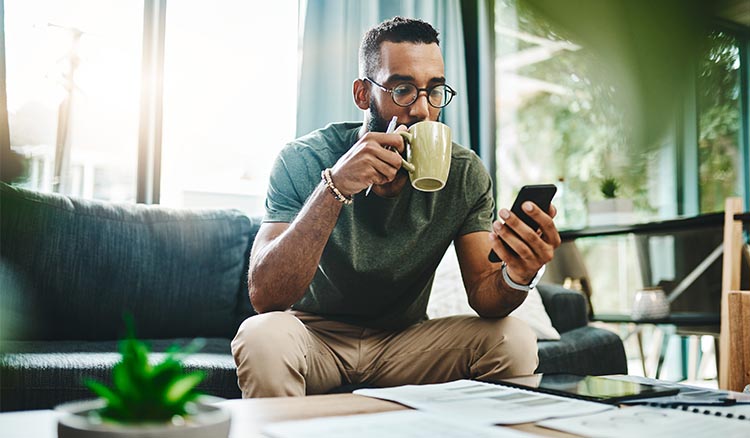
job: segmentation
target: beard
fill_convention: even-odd
[[[381,115],[374,98],[371,97],[369,106],[370,116],[368,123],[368,131],[373,132],[386,132],[389,121],[386,121]]]
[[[385,119],[381,114],[376,103],[374,98],[371,96],[369,107],[369,120],[367,126],[369,132],[386,132],[390,120]],[[404,124],[408,127],[407,128],[418,122],[423,121],[415,118]]]

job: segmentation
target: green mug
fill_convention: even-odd
[[[404,139],[407,150],[407,158],[402,160],[402,165],[409,173],[412,186],[419,191],[432,192],[442,189],[446,184],[450,168],[452,148],[451,130],[447,125],[433,121],[423,121],[414,124],[406,131],[398,132]]]

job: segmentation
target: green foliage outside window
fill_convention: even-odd
[[[712,32],[708,37],[704,48],[698,75],[699,149],[700,211],[705,212],[723,211],[725,197],[739,195],[739,171],[740,155],[739,144],[740,106],[739,69],[740,65],[738,44],[735,38],[721,32]]]
[[[516,74],[561,87],[569,91],[565,93],[539,93],[523,102],[516,114],[516,129],[523,148],[532,151],[553,150],[549,174],[565,181],[567,192],[576,195],[582,203],[603,198],[600,185],[606,177],[618,181],[618,196],[632,198],[639,211],[652,212],[656,209],[649,204],[646,174],[657,153],[656,145],[633,147],[622,107],[618,103],[614,85],[595,79],[598,71],[603,70],[602,61],[584,48],[577,50],[560,51],[546,60],[521,67]],[[536,16],[527,9],[515,17],[519,31],[554,41],[562,40],[544,19]],[[500,51],[523,50],[529,45],[522,42],[515,47],[502,48],[502,44],[508,44],[507,38],[499,38]],[[513,10],[515,1],[505,1],[505,8]],[[579,217],[572,222],[585,223],[585,217]]]
[[[618,184],[617,196],[632,199],[641,219],[649,219],[663,206],[658,204],[662,199],[654,193],[658,176],[684,165],[676,161],[695,140],[672,145],[676,126],[667,126],[670,120],[678,121],[680,105],[675,105],[673,116],[665,117],[661,114],[645,114],[642,119],[658,115],[665,126],[663,140],[643,142],[643,137],[633,130],[633,115],[627,115],[622,90],[616,89],[617,81],[607,82],[601,75],[610,68],[602,57],[583,46],[576,50],[560,50],[547,59],[522,66],[514,74],[556,86],[568,92],[539,92],[527,98],[516,109],[514,129],[521,147],[536,156],[547,157],[545,173],[564,181],[566,193],[575,195],[584,203],[604,197],[599,187],[604,178],[614,178]],[[700,212],[722,211],[725,197],[740,194],[740,166],[739,131],[740,121],[739,56],[738,41],[733,37],[717,30],[705,35],[697,69],[697,86],[688,88],[685,97],[695,90],[697,103]],[[498,6],[498,24],[554,42],[564,40],[547,18],[535,14],[534,8],[521,8],[522,2],[514,0],[500,0]],[[501,56],[533,47],[534,43],[519,41],[501,35],[498,39],[498,52]],[[658,62],[650,55],[632,59]],[[675,173],[672,177],[677,191],[680,183]],[[689,71],[682,70],[673,74],[691,75]],[[683,169],[688,176],[697,169]],[[647,28],[655,37],[660,35],[653,29]],[[636,51],[648,51],[648,47],[639,47]],[[665,32],[669,30],[669,23],[665,23]],[[508,133],[499,131],[500,138]]]

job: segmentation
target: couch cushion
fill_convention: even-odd
[[[84,342],[72,341],[45,342],[41,341],[6,341],[7,349],[14,352],[0,355],[0,411],[50,408],[62,402],[96,397],[82,382],[84,378],[93,378],[111,385],[112,368],[121,358],[115,341]],[[200,352],[188,356],[182,361],[188,370],[204,370],[208,375],[198,388],[205,393],[226,398],[237,398],[241,396],[237,383],[236,371],[230,348],[230,339],[210,338]],[[163,352],[172,344],[185,345],[190,341],[186,339],[170,340],[147,340],[154,352]],[[154,353],[150,355],[151,362],[161,362],[164,358],[164,353]]]
[[[587,326],[578,328],[562,333],[560,341],[538,341],[539,357],[539,366],[535,372],[539,373],[569,373],[583,375],[627,374],[627,363],[623,343],[617,334],[603,329]]]
[[[232,337],[241,320],[251,313],[246,283],[248,251],[259,223],[234,210],[186,210],[134,204],[115,204],[33,192],[0,184],[0,249],[3,262],[23,278],[24,289],[19,299],[33,303],[35,313],[25,316],[27,323],[34,330],[25,339],[58,339],[115,340],[123,335],[123,312],[130,312],[135,316],[137,336],[146,338],[207,337]]]
[[[588,318],[586,312],[586,300],[583,294],[577,291],[567,289],[559,285],[544,283],[537,286],[537,287],[552,324],[560,333],[569,331],[577,328],[586,326],[588,323]]]

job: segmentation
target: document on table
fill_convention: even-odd
[[[498,385],[468,380],[459,380],[447,383],[426,385],[411,385],[389,388],[355,390],[355,394],[392,401],[430,413],[438,414],[443,418],[460,422],[464,424],[486,425],[501,424],[516,424],[539,421],[544,419],[583,415],[610,410],[613,406],[530,391]]]
[[[588,437],[615,438],[629,438],[641,436],[649,436],[653,437],[664,436],[687,438],[699,437],[746,438],[750,435],[750,421],[703,415],[677,410],[638,406],[625,408],[584,416],[543,421],[536,425]]]
[[[535,436],[520,431],[496,426],[480,426],[454,422],[438,416],[415,410],[405,410],[382,413],[318,418],[314,419],[283,422],[270,424],[263,429],[263,433],[275,438],[305,438],[309,437],[344,438],[380,438],[384,437],[395,438],[528,438]]]
[[[623,404],[657,403],[663,404],[678,403],[709,403],[714,402],[718,405],[705,407],[707,409],[714,410],[737,415],[744,414],[750,419],[750,403],[750,394],[702,387],[692,386],[684,384],[664,381],[637,376],[619,375],[621,376],[611,376],[612,379],[655,385],[670,388],[677,388],[680,392],[673,396],[638,399],[627,401]],[[743,404],[724,406],[718,404],[728,398],[733,399]]]

